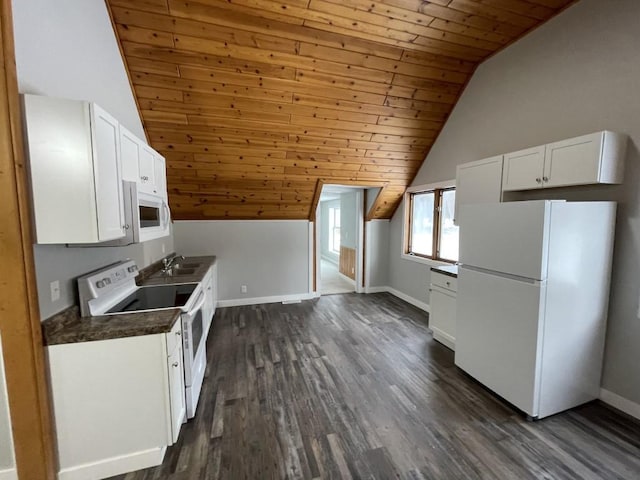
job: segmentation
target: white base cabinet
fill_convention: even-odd
[[[218,292],[217,263],[213,263],[208,272],[205,276],[202,283],[205,294],[205,302],[203,306],[203,313],[205,337],[208,335],[211,327],[217,304]]]
[[[432,330],[434,339],[451,349],[455,351],[456,318],[457,278],[432,270],[431,269],[430,302],[429,328]]]
[[[181,323],[178,319],[171,333],[47,346],[59,460],[59,478],[73,480],[104,478],[160,464],[167,446],[176,442],[185,416],[184,378],[182,358]]]

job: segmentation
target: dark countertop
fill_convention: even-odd
[[[188,275],[168,276],[157,274],[162,267],[160,261],[142,270],[140,275],[137,280],[138,285],[164,285],[190,283],[197,283],[201,282],[211,266],[216,262],[216,256],[194,256],[183,259],[176,262],[178,264],[201,264],[195,270],[193,274]]]
[[[458,265],[446,265],[444,266],[437,266],[431,267],[431,270],[436,272],[456,278],[457,278],[458,274]]]
[[[80,317],[79,306],[72,306],[60,312],[45,320],[42,324],[44,345],[50,345],[85,342],[164,333],[170,332],[181,313],[180,309],[168,309],[145,312],[114,315],[105,315],[90,317]],[[200,283],[216,258],[215,256],[203,256],[201,257],[189,257],[177,263],[189,264],[199,263],[193,274],[170,277],[153,277],[162,267],[162,261],[156,262],[142,270],[137,280],[139,285],[160,285],[182,283]]]
[[[168,309],[148,312],[113,315],[105,315],[90,317],[80,317],[79,306],[73,306],[45,320],[42,324],[44,344],[48,346],[59,344],[85,342],[164,333],[170,332],[181,313],[180,309]]]

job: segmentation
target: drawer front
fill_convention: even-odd
[[[457,292],[457,278],[447,275],[432,271],[431,274],[431,281],[432,285],[441,287],[442,288],[453,291],[453,292]]]
[[[182,343],[182,322],[180,318],[178,318],[175,323],[171,331],[166,334],[167,352],[167,356],[171,356],[174,352],[177,345]]]

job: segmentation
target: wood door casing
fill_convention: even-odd
[[[22,479],[54,479],[56,471],[49,396],[45,374],[44,357],[35,277],[30,216],[30,202],[27,187],[15,61],[11,4],[10,0],[0,0],[0,58],[2,70],[0,81],[0,243],[3,273],[0,277],[0,329],[2,333],[6,378],[18,476]]]

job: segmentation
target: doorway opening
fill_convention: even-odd
[[[357,288],[357,260],[359,229],[358,215],[360,211],[362,189],[335,185],[325,185],[322,190],[317,209],[318,232],[316,257],[319,261],[319,275],[318,290],[321,295],[356,292]]]

